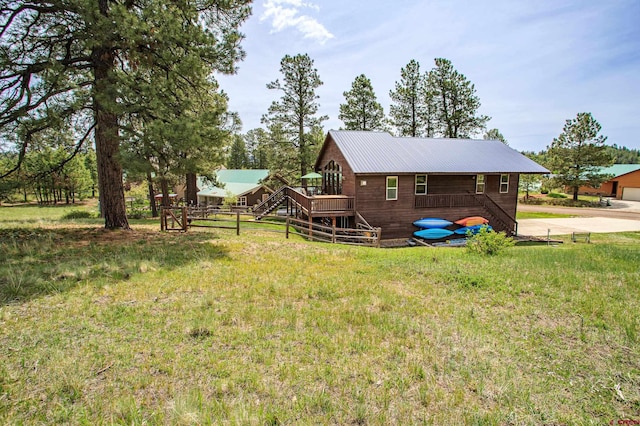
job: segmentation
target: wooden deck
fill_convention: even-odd
[[[301,212],[308,217],[336,217],[355,216],[355,198],[342,195],[318,195],[308,196],[291,187],[286,186],[273,193],[269,198],[257,206],[252,210],[258,219],[273,211],[284,203],[289,204],[287,208],[291,208]]]

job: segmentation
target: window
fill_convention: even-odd
[[[398,180],[397,176],[388,176],[386,179],[386,199],[389,200],[397,200],[398,196]]]
[[[416,175],[415,178],[415,194],[418,195],[422,195],[427,194],[427,175]]]
[[[501,174],[500,179],[500,193],[508,193],[509,189],[509,175],[507,174]]]
[[[242,196],[238,198],[237,206],[247,206],[247,198],[246,196]]]
[[[485,175],[476,175],[476,193],[484,193],[485,187]]]

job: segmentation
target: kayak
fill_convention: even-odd
[[[438,228],[432,228],[428,229],[424,229],[414,232],[413,235],[420,238],[427,239],[440,239],[445,238],[454,234],[454,232],[446,229]]]
[[[424,229],[437,228],[444,228],[448,226],[454,224],[447,220],[440,218],[423,218],[413,222],[413,225]]]
[[[477,234],[480,230],[482,227],[486,227],[489,232],[493,229],[491,226],[487,225],[471,225],[473,226],[468,226],[457,229],[453,232],[456,234],[462,235],[466,235],[468,231],[472,234]]]
[[[489,220],[483,217],[479,216],[474,216],[470,217],[467,217],[454,222],[457,224],[465,227],[470,226],[486,224],[490,221]]]

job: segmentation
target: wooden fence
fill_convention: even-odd
[[[291,229],[295,230],[301,235],[311,240],[334,243],[380,247],[381,228],[361,228],[357,229],[351,228],[341,228],[319,224],[293,218],[287,218],[286,223],[286,234],[288,238]]]
[[[284,219],[262,220],[257,220],[252,216],[236,212],[205,208],[170,207],[161,209],[161,230],[166,231],[180,230],[185,231],[190,227],[226,229],[235,230],[237,236],[242,231],[260,231],[284,233],[288,239],[290,234],[294,232],[313,241],[379,247],[380,245],[381,228],[374,228],[360,223],[357,229],[349,228],[342,228],[315,223],[288,217]]]

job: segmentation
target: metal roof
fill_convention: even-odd
[[[265,169],[222,169],[217,171],[216,172],[216,179],[221,182],[228,183],[226,182],[243,183],[252,183],[257,185],[260,181],[269,176],[269,170]]]
[[[262,186],[251,183],[241,183],[229,182],[225,184],[224,189],[216,186],[210,186],[205,188],[196,194],[200,196],[225,198],[229,194],[236,196],[242,196],[248,193],[258,189]]]
[[[387,133],[360,131],[339,131],[331,130],[328,135],[334,140],[354,172],[358,174],[373,173],[428,173],[459,174],[518,173],[546,174],[551,173],[547,169],[501,142],[496,140],[485,140],[433,138],[404,138],[394,137]]]
[[[603,168],[598,172],[601,174],[612,175],[616,177],[639,170],[640,170],[640,164],[615,164],[609,167]]]
[[[261,187],[260,181],[269,176],[269,170],[265,169],[222,169],[215,172],[216,179],[219,183],[223,184],[223,188],[208,184],[203,178],[198,177],[198,187],[202,189],[196,194],[201,196],[225,198],[229,193],[236,196],[240,196],[253,191]]]

